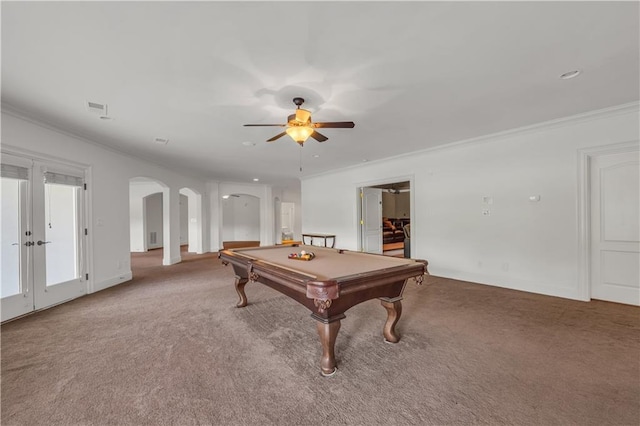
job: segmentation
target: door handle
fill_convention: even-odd
[[[47,244],[52,242],[48,241],[43,241],[39,240],[38,242],[37,240],[37,245],[41,246],[42,245]]]

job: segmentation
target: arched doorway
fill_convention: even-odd
[[[164,194],[170,189],[167,185],[158,180],[146,177],[136,177],[130,179],[129,187],[130,225],[130,250],[132,253],[141,252],[146,252],[153,249],[162,249],[164,246],[164,231],[169,228],[169,218],[165,217],[164,213],[166,200]]]

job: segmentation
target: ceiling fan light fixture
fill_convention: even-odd
[[[294,126],[286,128],[286,133],[296,142],[301,145],[307,140],[314,131],[314,129],[306,126]]]
[[[254,127],[264,126],[275,127],[287,127],[284,131],[270,138],[265,142],[272,142],[288,134],[288,135],[301,146],[310,136],[318,142],[323,142],[329,139],[325,136],[314,129],[319,128],[352,128],[356,125],[351,121],[335,122],[311,122],[311,112],[300,107],[304,102],[303,98],[295,97],[293,101],[297,108],[294,114],[288,116],[286,124],[246,124],[243,126]]]
[[[307,110],[298,108],[295,113],[295,117],[297,122],[304,123],[308,123],[311,117],[311,112]]]

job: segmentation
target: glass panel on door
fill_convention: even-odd
[[[34,289],[35,309],[51,306],[76,297],[86,292],[82,254],[83,232],[83,220],[82,213],[84,185],[83,171],[61,166],[35,161],[34,165],[33,212],[33,233],[35,245],[33,246],[34,270]]]
[[[7,297],[21,293],[22,260],[21,227],[21,204],[20,200],[21,184],[23,181],[16,179],[2,177],[0,189],[2,195],[1,200],[1,248],[1,297]]]
[[[0,168],[0,189],[1,193],[0,212],[0,280],[1,320],[4,321],[24,314],[33,310],[33,293],[31,289],[32,281],[29,256],[32,242],[30,229],[29,202],[30,168],[22,166],[18,164],[30,165],[29,162],[20,161],[16,164],[3,163],[8,161],[7,156],[3,155],[3,162]]]
[[[79,257],[79,246],[78,195],[79,187],[46,182],[45,187],[45,240],[40,244],[45,244],[46,274],[46,285],[51,286],[80,278]]]

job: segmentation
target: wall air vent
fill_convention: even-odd
[[[169,140],[166,138],[164,138],[156,137],[154,140],[156,143],[165,145],[168,144]]]

